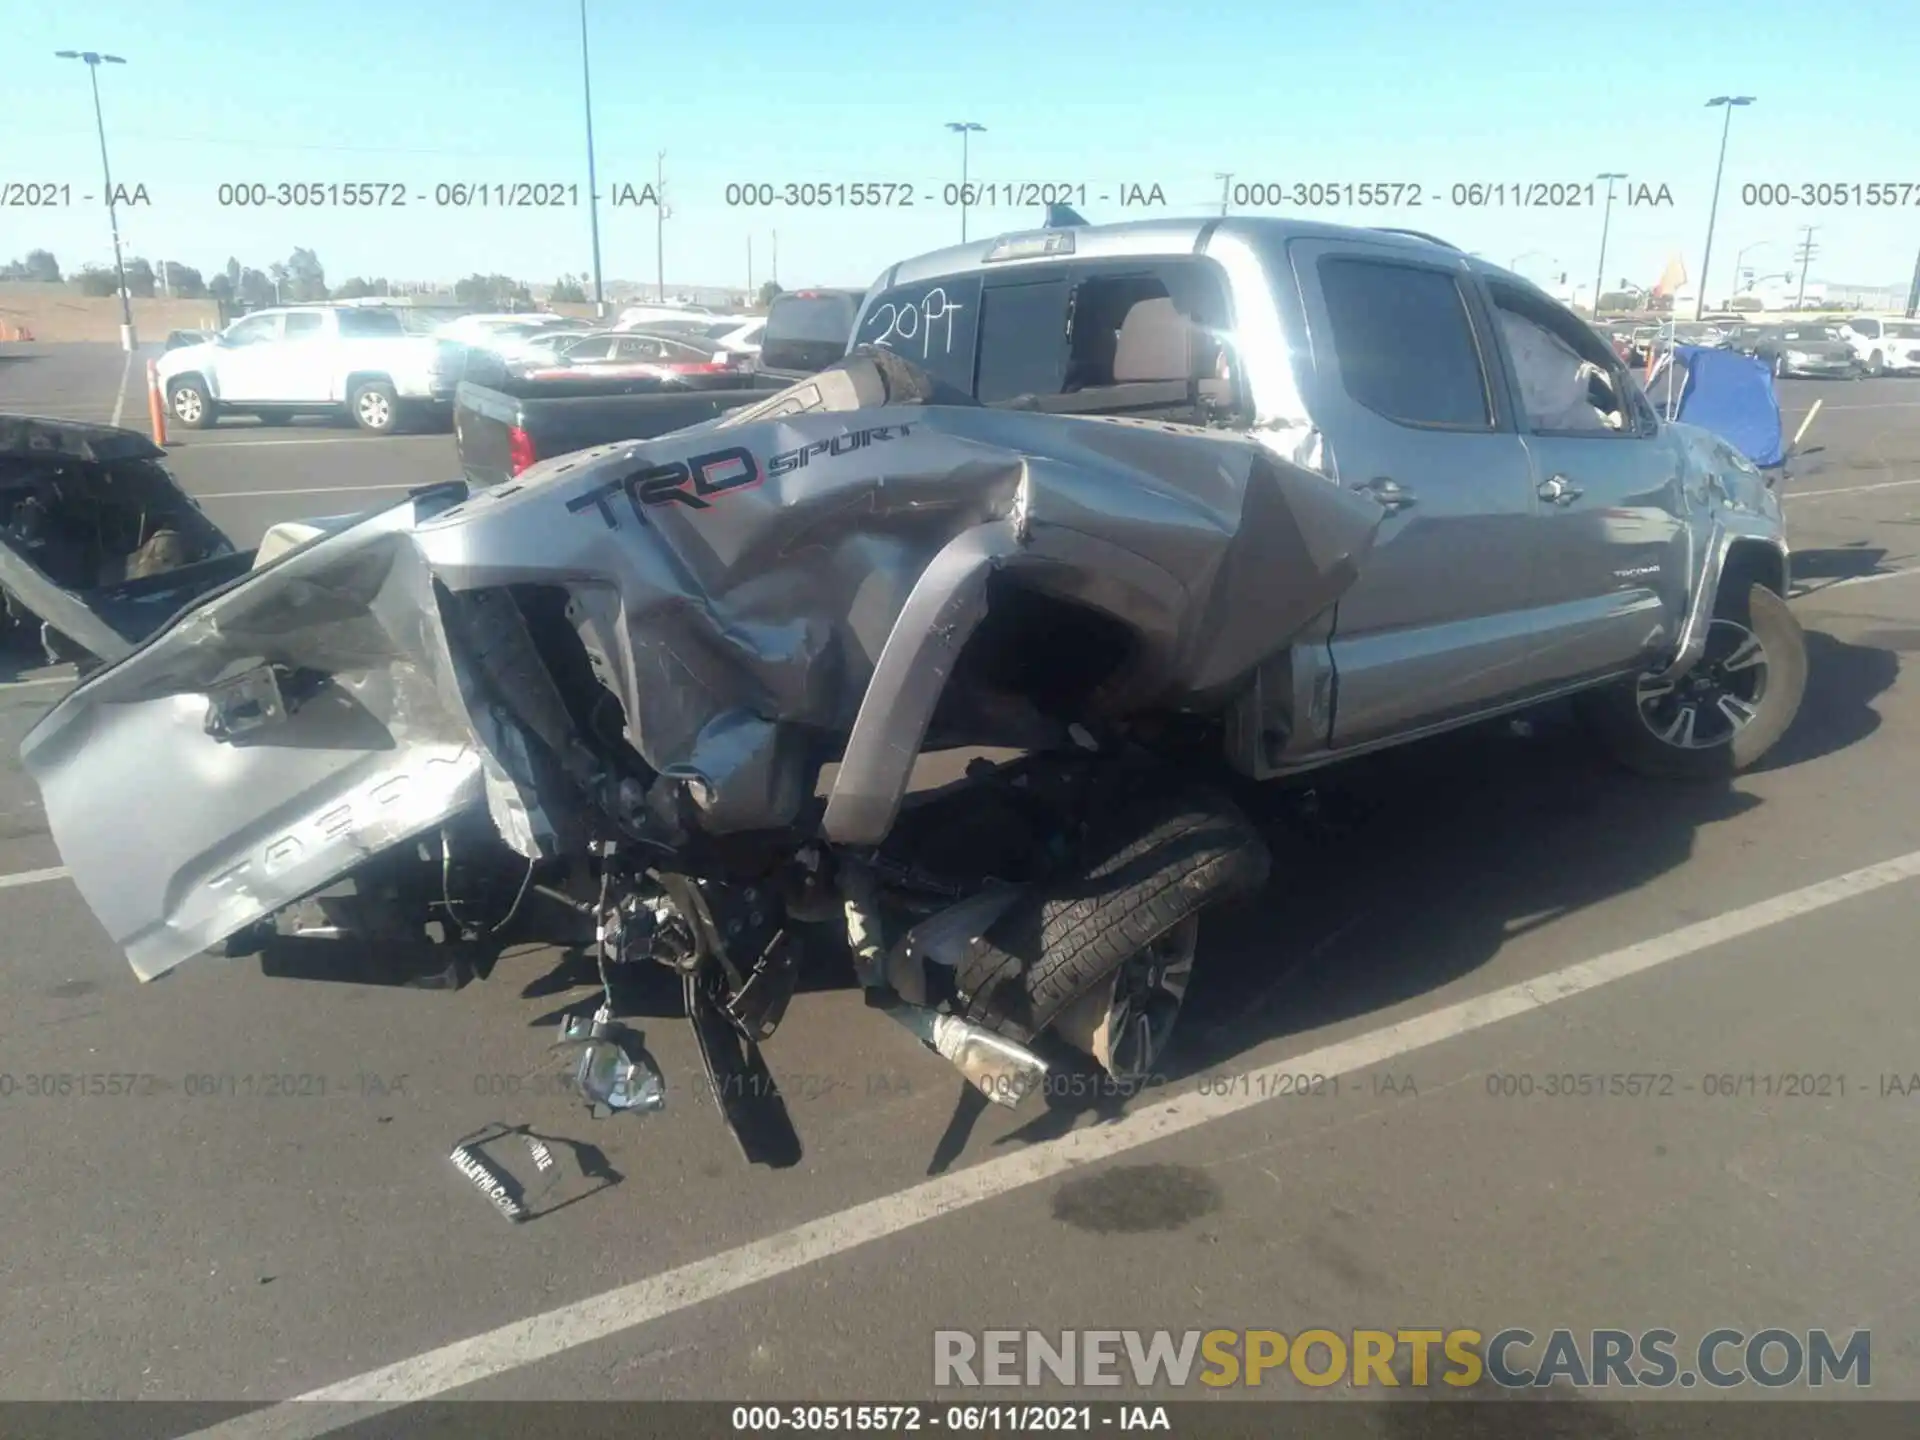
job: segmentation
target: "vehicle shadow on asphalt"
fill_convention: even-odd
[[[1870,546],[1865,541],[1843,547],[1820,549],[1796,550],[1792,558],[1792,578],[1796,585],[1809,581],[1828,582],[1886,572],[1890,567],[1885,564],[1888,553],[1885,547]]]
[[[1568,711],[1556,710],[1534,717],[1523,735],[1504,723],[1482,727],[1362,759],[1315,781],[1306,804],[1294,793],[1250,785],[1239,798],[1266,835],[1273,854],[1272,879],[1262,895],[1209,912],[1180,1030],[1142,1095],[1221,1066],[1268,1042],[1379,1013],[1482,969],[1509,942],[1553,921],[1630,892],[1685,864],[1700,831],[1765,803],[1734,785],[1666,783],[1627,775],[1606,759]],[[1760,769],[1777,771],[1857,744],[1880,725],[1871,703],[1894,683],[1900,664],[1893,650],[1810,631],[1808,696],[1796,723]],[[1057,1138],[1085,1120],[1118,1119],[1132,1102],[1111,1086],[1064,1079],[1048,1088],[1045,1110],[997,1143],[1030,1143]],[[965,1149],[958,1113],[935,1163],[939,1169]],[[1682,905],[1671,913],[1674,925],[1708,919],[1706,911]],[[1077,1057],[1061,1055],[1056,1063],[1087,1068]],[[1920,630],[1906,641],[1920,650]]]

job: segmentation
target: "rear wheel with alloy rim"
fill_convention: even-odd
[[[1636,772],[1657,777],[1707,779],[1727,776],[1753,765],[1783,736],[1798,712],[1805,686],[1807,663],[1804,634],[1784,599],[1762,585],[1754,585],[1743,596],[1726,598],[1710,625],[1701,657],[1684,676],[1666,677],[1654,672],[1588,697],[1585,708],[1605,744],[1619,761]]]
[[[399,418],[399,406],[397,394],[391,383],[383,380],[361,382],[355,386],[349,398],[349,408],[356,423],[361,429],[376,433],[390,433],[396,428]]]
[[[1121,965],[1105,983],[1097,986],[1066,1009],[1054,1023],[1060,1037],[1099,1063],[1113,1079],[1127,1086],[1148,1081],[1176,1026],[1193,968],[1199,931],[1199,915],[1190,915]]]
[[[167,403],[170,414],[185,428],[205,428],[213,423],[216,413],[215,405],[201,381],[193,377],[183,377],[170,383],[167,390]]]

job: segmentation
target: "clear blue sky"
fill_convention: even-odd
[[[1760,99],[1735,115],[1713,267],[1721,278],[1742,246],[1753,268],[1787,269],[1799,225],[1818,224],[1814,279],[1905,284],[1920,244],[1920,204],[1901,210],[1742,206],[1746,181],[1920,181],[1920,29],[1913,0],[1856,0],[1820,7],[1763,0],[1529,6],[1490,0],[1185,0],[974,0],[935,7],[866,0],[589,1],[601,189],[649,180],[662,149],[674,213],[665,228],[669,283],[743,284],[750,234],[759,281],[777,228],[782,283],[865,283],[890,261],[957,239],[958,213],[922,202],[911,210],[740,210],[724,203],[728,181],[898,181],[929,190],[958,178],[959,144],[941,122],[972,119],[974,180],[1162,185],[1172,213],[1218,209],[1221,170],[1243,181],[1579,181],[1611,169],[1673,192],[1672,208],[1615,208],[1607,272],[1650,283],[1674,249],[1697,277],[1720,128],[1707,96],[1742,91]],[[0,180],[70,182],[71,209],[0,209],[0,259],[45,246],[69,269],[111,258],[103,214],[77,197],[98,192],[99,159],[84,66],[52,55],[61,48],[111,50],[131,63],[100,71],[116,181],[147,185],[151,206],[121,212],[130,254],[177,259],[211,273],[231,254],[262,269],[300,244],[316,249],[333,283],[355,273],[446,280],[477,269],[542,281],[590,265],[587,210],[344,210],[239,210],[216,203],[222,181],[390,181],[427,193],[439,182],[585,181],[577,5],[563,0],[336,0],[327,4],[120,0],[43,7],[9,0]],[[1542,279],[1556,266],[1589,281],[1597,258],[1598,212],[1452,208],[1314,211],[1322,218],[1430,229],[1490,257]],[[601,205],[606,276],[651,280],[656,266],[654,214]],[[1035,209],[974,214],[973,234],[1038,223]],[[1088,200],[1089,219],[1123,218],[1116,204]]]

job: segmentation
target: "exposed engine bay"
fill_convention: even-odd
[[[1163,423],[1002,412],[960,402],[891,352],[859,352],[749,409],[665,437],[565,455],[486,491],[441,486],[295,545],[211,590],[48,712],[22,748],[74,882],[144,980],[210,948],[270,954],[282,940],[403,939],[450,964],[541,910],[590,932],[603,1003],[566,1023],[583,1089],[599,1112],[656,1108],[664,1090],[617,1020],[612,977],[624,966],[661,965],[677,977],[713,1092],[750,1159],[791,1164],[798,1147],[760,1050],[794,995],[805,932],[842,938],[866,1000],[946,1058],[988,1099],[1014,1105],[1045,1077],[1044,1036],[1066,1041],[1122,1081],[1151,1067],[1179,1010],[1205,905],[1263,882],[1270,862],[1259,836],[1208,777],[1227,763],[1223,734],[1253,672],[1338,599],[1363,563],[1382,510],[1239,435]],[[916,777],[924,758],[990,749],[933,785]],[[144,797],[137,831],[111,813],[127,793]]]

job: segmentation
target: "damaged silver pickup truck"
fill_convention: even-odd
[[[795,990],[803,926],[843,931],[862,990],[996,1101],[1018,1103],[1064,1040],[1125,1082],[1151,1070],[1179,1014],[1205,906],[1268,880],[1267,850],[1215,778],[1270,779],[1563,695],[1576,695],[1615,754],[1650,774],[1720,777],[1755,761],[1793,720],[1806,675],[1777,500],[1757,470],[1713,434],[1662,421],[1601,339],[1526,283],[1422,236],[1225,220],[1054,230],[963,246],[889,269],[863,304],[848,359],[758,404],[673,435],[565,455],[485,490],[435,486],[349,524],[322,527],[208,590],[52,709],[22,747],[75,884],[143,979],[221,943],[240,952],[278,934],[485,939],[539,903],[591,920],[602,976],[640,961],[676,972],[716,1097],[750,1158],[789,1153],[757,1138],[772,1085],[760,1053]],[[598,1015],[569,1022],[592,1097],[611,1109],[653,1104],[660,1079],[620,1043],[609,990]],[[1012,753],[931,790],[910,785],[924,755],[979,746]],[[137,828],[109,797],[142,796]]]

